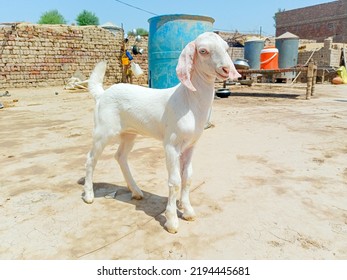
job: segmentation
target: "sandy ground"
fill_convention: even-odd
[[[145,193],[145,198],[140,201],[131,200],[120,170],[113,157],[117,146],[108,146],[96,168],[94,180],[96,198],[94,204],[88,205],[81,200],[85,158],[91,144],[94,101],[87,92],[70,93],[58,88],[10,90],[11,97],[1,97],[0,102],[8,101],[15,106],[0,110],[0,259],[347,259],[347,86],[317,85],[318,96],[306,102],[304,87],[273,86],[232,87],[233,96],[215,101],[212,119],[214,127],[206,130],[199,142],[194,157],[194,173],[191,200],[197,214],[197,221],[190,222],[180,219],[180,232],[172,236],[163,229],[165,218],[163,214],[167,200],[166,171],[161,143],[140,136],[130,157],[134,177]],[[116,198],[107,196],[117,190]]]

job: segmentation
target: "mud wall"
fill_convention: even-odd
[[[77,70],[87,77],[89,77],[91,71],[97,62],[101,60],[108,60],[108,67],[105,82],[110,84],[122,81],[121,48],[123,44],[123,34],[121,29],[113,33],[100,27],[92,26],[82,27],[78,26],[58,25],[42,25],[21,23],[2,26],[0,28],[0,88],[10,88],[65,85],[67,81],[73,74]],[[135,59],[141,66],[143,70],[147,70],[147,58],[136,57]],[[148,76],[141,76],[141,83],[146,83]],[[140,81],[137,79],[133,79],[134,84]],[[146,52],[147,54],[147,46],[145,46]]]

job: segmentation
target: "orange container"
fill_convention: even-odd
[[[260,69],[271,70],[278,69],[278,61],[279,53],[278,49],[273,46],[269,46],[262,49],[260,55]]]

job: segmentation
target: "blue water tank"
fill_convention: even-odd
[[[264,46],[264,40],[262,40],[257,38],[253,38],[246,41],[244,47],[244,57],[248,62],[249,66],[250,64],[250,69],[260,69],[260,54]]]
[[[299,37],[289,32],[287,32],[276,38],[275,44],[277,49],[279,50],[279,68],[290,68],[296,66],[298,63],[298,53],[299,41]],[[284,78],[294,78],[296,74],[294,70],[293,72],[288,72],[284,73],[283,72],[281,76]]]
[[[173,15],[165,15],[153,17],[148,20],[149,24],[148,56],[149,72],[148,70],[149,82],[149,86],[152,88],[166,88],[176,86],[179,82],[176,73],[176,68],[179,56],[184,47],[190,42],[194,40],[199,35],[208,31],[213,31],[213,27],[214,19],[210,17],[194,15],[175,14]]]

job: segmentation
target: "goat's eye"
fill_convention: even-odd
[[[199,52],[200,54],[204,55],[208,54],[208,51],[205,49],[200,49]]]

